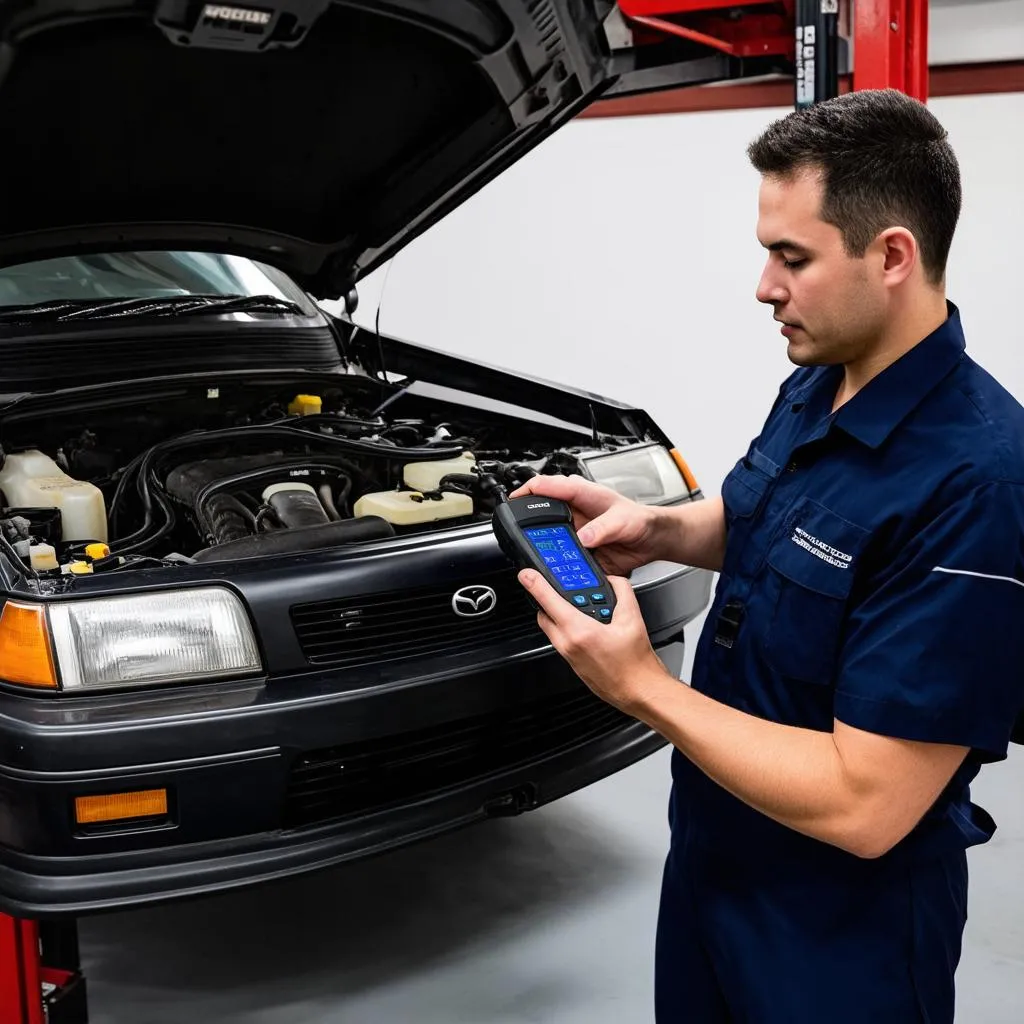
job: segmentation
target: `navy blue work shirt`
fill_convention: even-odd
[[[959,312],[951,302],[943,325],[832,413],[843,367],[800,368],[784,383],[761,433],[722,484],[728,540],[720,580],[697,650],[692,687],[732,707],[786,725],[831,732],[835,719],[865,731],[911,740],[963,745],[971,752],[941,797],[913,832],[880,860],[901,861],[986,842],[994,830],[993,820],[970,800],[969,784],[983,763],[1005,758],[1013,721],[1024,703],[1024,408],[966,354]],[[704,842],[751,857],[838,866],[857,858],[775,822],[725,792],[676,750],[671,814],[675,842],[682,825]]]

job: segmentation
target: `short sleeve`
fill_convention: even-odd
[[[1024,484],[992,483],[978,488],[927,523],[878,575],[878,585],[854,604],[849,617],[838,668],[834,709],[836,719],[858,729],[906,739],[946,743],[973,747],[984,761],[1005,758],[1014,720],[1024,705]]]

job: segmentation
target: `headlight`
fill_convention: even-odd
[[[115,687],[219,678],[261,672],[262,665],[248,617],[239,597],[225,588],[201,588],[112,598],[84,600],[50,605],[49,623],[63,690]]]
[[[586,472],[595,482],[605,485],[630,498],[644,504],[659,504],[688,498],[696,487],[695,482],[688,481],[683,474],[690,474],[681,459],[674,458],[674,454],[657,443],[624,449],[616,452],[591,452],[580,457]]]

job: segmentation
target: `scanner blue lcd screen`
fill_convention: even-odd
[[[523,529],[524,534],[543,559],[553,576],[566,591],[594,588],[599,586],[599,582],[570,535],[568,528],[564,526]]]

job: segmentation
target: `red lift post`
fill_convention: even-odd
[[[35,922],[19,920],[0,914],[0,1024],[44,1024],[38,928]]]
[[[928,97],[928,63],[927,59],[928,15],[928,0],[854,0],[853,34],[855,62],[853,77],[855,89],[894,88],[924,102]]]
[[[18,919],[0,913],[0,1024],[88,1024],[85,981],[79,967],[77,928],[74,921],[43,922]]]
[[[793,62],[796,107],[827,99],[841,91],[836,55],[841,17],[848,15],[853,48],[852,89],[895,88],[925,102],[928,94],[927,34],[927,0],[749,0],[739,4],[721,0],[619,0],[620,11],[639,39],[646,32],[654,39],[668,35],[684,38],[738,58],[778,56]],[[0,1024],[88,1024],[84,981],[79,966],[77,931],[74,921],[42,922],[17,919],[0,913]]]

